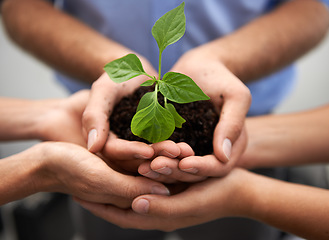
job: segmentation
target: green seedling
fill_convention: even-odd
[[[131,130],[133,134],[142,138],[152,143],[163,141],[169,138],[175,130],[175,127],[181,128],[185,121],[177,112],[173,104],[169,103],[168,100],[181,104],[209,99],[191,78],[183,74],[174,72],[168,72],[161,78],[161,71],[162,53],[166,47],[178,41],[184,35],[186,22],[184,8],[185,2],[167,13],[157,20],[152,29],[152,34],[157,42],[159,49],[159,61],[158,78],[150,75],[144,71],[141,61],[135,54],[130,54],[106,64],[104,68],[111,80],[117,83],[121,83],[141,75],[146,75],[150,79],[141,84],[141,86],[151,86],[155,85],[153,92],[147,92],[141,99],[138,105],[136,113],[133,118],[131,124]],[[159,91],[164,97],[164,107],[158,101],[158,95]]]

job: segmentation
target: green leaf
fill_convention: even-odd
[[[184,35],[185,31],[186,20],[184,12],[184,7],[185,3],[183,2],[179,6],[163,15],[162,17],[157,20],[152,29],[152,34],[157,43],[161,54],[165,48],[170,45],[176,42]]]
[[[119,83],[123,82],[140,75],[147,75],[143,68],[142,64],[138,57],[134,54],[129,54],[121,58],[115,60],[105,65],[104,69],[105,71],[109,76],[111,80],[117,83]]]
[[[144,94],[142,98],[141,98],[136,111],[137,112],[147,107],[152,104],[155,100],[155,95],[154,97],[155,91],[151,92],[148,92]]]
[[[183,74],[179,73],[171,72],[166,73],[161,81],[159,81],[159,90],[165,97],[174,102],[181,103],[187,103],[197,101],[206,100],[211,99],[205,94],[203,92],[193,80],[189,77]]]
[[[131,123],[131,130],[133,134],[138,136],[152,143],[163,141],[169,138],[172,134],[175,128],[175,122],[173,117],[171,113],[160,105],[158,101],[154,101],[151,105],[137,112],[134,116]]]
[[[142,83],[140,86],[149,87],[147,86],[152,86],[155,82],[156,81],[151,79],[149,80],[148,80]]]
[[[180,128],[182,128],[182,124],[186,122],[186,120],[179,115],[174,106],[174,105],[169,103],[169,104],[166,105],[166,109],[168,109],[173,116],[175,121],[175,127]]]

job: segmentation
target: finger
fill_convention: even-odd
[[[147,161],[140,164],[140,165],[138,169],[138,173],[145,177],[159,182],[164,183],[170,184],[178,182],[178,181],[170,176],[165,175],[157,172],[151,169],[151,161]]]
[[[194,154],[195,154],[193,150],[187,143],[181,142],[179,143],[177,143],[177,145],[180,149],[180,156],[179,154],[178,159],[180,159],[190,156],[194,156]]]
[[[118,175],[111,177],[112,181],[108,187],[112,194],[113,199],[118,199],[115,197],[121,198],[132,199],[140,195],[145,194],[170,195],[170,192],[167,187],[160,183],[143,177],[139,177],[129,176],[118,173],[112,175]],[[110,198],[107,203],[113,203]]]
[[[105,145],[103,151],[103,155],[109,159],[122,161],[123,160],[130,160],[139,159],[143,160],[150,159],[154,156],[154,151],[152,147],[145,143],[140,142],[136,141],[129,141],[117,138],[113,133],[110,133],[108,140]]]
[[[149,216],[157,217],[161,219],[169,219],[173,220],[179,218],[184,218],[188,217],[192,215],[196,217],[197,214],[202,212],[200,210],[198,213],[194,210],[201,208],[204,201],[206,197],[199,193],[203,190],[204,183],[198,183],[200,184],[193,185],[189,188],[182,192],[175,195],[170,196],[150,195],[143,195],[138,197],[133,200],[132,204],[132,208],[135,212]]]
[[[217,158],[221,161],[225,163],[229,161],[231,156],[232,151],[232,147],[240,135],[244,125],[245,118],[250,106],[251,100],[250,92],[247,87],[236,86],[235,90],[226,89],[223,95],[223,99],[224,103],[221,110],[219,123],[217,125],[214,132],[213,147],[214,145],[214,152]]]
[[[166,183],[185,182],[196,182],[204,180],[206,178],[203,176],[199,176],[182,171],[178,168],[179,160],[161,156],[156,158],[150,162],[146,162],[140,165],[139,169],[139,173],[144,176],[153,179],[157,181]]]
[[[102,149],[107,139],[109,132],[109,117],[112,110],[114,106],[116,101],[115,90],[114,90],[117,86],[114,82],[110,81],[110,80],[106,74],[102,74],[100,78],[93,83],[90,93],[89,101],[83,114],[82,121],[83,128],[87,134],[87,144],[89,151],[96,153]]]
[[[154,150],[154,157],[159,156],[166,156],[171,158],[175,158],[179,156],[181,153],[181,149],[175,142],[168,140],[165,141],[159,142],[151,145]]]
[[[189,157],[182,159],[179,163],[179,167],[182,171],[195,174],[195,175],[202,176],[220,177],[224,176],[229,172],[230,172],[234,165],[233,161],[227,163],[223,163],[223,162],[218,160],[214,155],[206,155],[206,156],[199,157],[201,156],[195,156]]]

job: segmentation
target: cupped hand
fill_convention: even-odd
[[[77,145],[67,143],[53,142],[44,142],[38,146],[41,165],[43,170],[41,173],[43,183],[48,181],[47,188],[42,190],[49,191],[56,191],[72,195],[80,199],[100,203],[111,204],[120,207],[129,207],[132,199],[142,194],[169,194],[168,189],[162,184],[143,177],[137,177],[125,175],[113,170],[100,158],[86,149]]]
[[[220,119],[215,129],[213,141],[214,154],[221,162],[225,164],[231,161],[236,161],[238,155],[243,153],[247,143],[247,139],[243,133],[245,118],[251,103],[251,97],[249,89],[233,74],[220,61],[217,57],[213,55],[206,45],[191,50],[183,55],[173,67],[172,71],[180,72],[187,75],[193,79],[204,92],[208,95],[220,114]]]
[[[244,213],[243,203],[248,194],[243,194],[246,192],[243,184],[247,184],[248,176],[246,171],[241,169],[234,169],[230,174],[223,178],[211,178],[199,183],[192,184],[184,191],[172,196],[146,195],[140,196],[133,200],[132,207],[133,210],[129,209],[123,210],[110,205],[96,204],[80,200],[79,203],[85,208],[97,216],[124,228],[149,229],[157,229],[165,231],[171,231],[181,228],[196,225],[220,218],[230,216],[238,216]],[[241,178],[244,181],[241,183]]]
[[[101,151],[105,144],[109,134],[110,129],[109,122],[109,118],[114,107],[122,98],[134,92],[140,85],[144,81],[149,78],[145,76],[138,76],[126,82],[118,84],[113,82],[106,73],[103,73],[92,85],[90,97],[82,118],[82,123],[87,142],[87,147],[90,151],[95,153]],[[156,72],[148,61],[141,57],[140,56],[145,71],[150,75],[157,76]]]
[[[136,141],[129,141],[117,138],[113,133],[111,133],[101,154],[104,160],[109,165],[116,170],[123,173],[135,175],[139,173],[144,176],[161,182],[172,183],[178,181],[199,181],[205,178],[198,176],[180,171],[179,171],[178,166],[179,160],[189,156],[193,156],[194,153],[191,147],[185,143],[175,143],[172,141],[168,140],[149,145],[148,144]]]

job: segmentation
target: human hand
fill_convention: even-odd
[[[142,175],[160,182],[170,183],[185,182],[196,182],[204,180],[205,178],[204,176],[200,176],[182,171],[179,169],[180,161],[185,158],[192,156],[194,156],[194,151],[188,144],[184,143],[175,143],[169,140],[161,142],[151,145],[154,150],[154,158],[150,161],[146,161],[141,164],[138,168],[138,172]]]
[[[250,203],[250,198],[245,186],[249,184],[249,175],[247,171],[240,169],[235,169],[224,178],[211,178],[199,183],[192,184],[184,191],[175,195],[170,196],[148,195],[139,196],[132,202],[132,209],[128,209],[124,210],[108,205],[90,203],[85,201],[77,200],[82,206],[97,216],[124,228],[151,229],[157,229],[165,231],[171,231],[181,228],[199,224],[223,217],[244,215],[248,210],[252,209],[252,203]]]
[[[229,173],[235,166],[240,163],[239,157],[241,155],[239,146],[233,149],[231,158],[232,160],[226,163],[220,162],[214,154],[202,156],[195,156],[192,149],[186,143],[179,143],[178,146],[180,146],[182,154],[176,157],[162,156],[157,157],[151,161],[146,161],[139,166],[139,173],[142,175],[161,182],[170,183],[174,183],[178,181],[183,182],[195,182],[204,180],[207,177],[222,177]],[[236,142],[236,145],[245,144],[246,133],[244,129],[240,137]]]
[[[147,80],[147,77],[143,75],[133,78],[127,84],[126,82],[118,84],[113,82],[105,72],[92,85],[90,96],[87,106],[83,114],[82,122],[87,141],[87,146],[90,151],[95,153],[101,151],[105,144],[109,134],[110,129],[109,122],[109,117],[115,105],[124,97],[134,92],[143,81]],[[156,72],[148,61],[141,57],[140,58],[146,72],[152,75],[157,75]]]
[[[69,142],[85,146],[85,141],[82,132],[82,125],[81,121],[82,115],[87,103],[89,96],[89,91],[85,90],[78,92],[67,98],[62,99],[48,100],[43,100],[37,103],[43,106],[44,109],[38,118],[38,136],[40,136],[41,140],[48,141],[60,141]]]
[[[179,181],[187,182],[204,180],[204,176],[198,176],[180,171],[178,168],[179,159],[195,155],[191,147],[185,143],[175,143],[172,141],[168,140],[149,145],[145,143],[119,139],[112,133],[111,133],[101,153],[104,159],[111,167],[120,172],[128,174],[137,174],[137,173],[160,182],[171,183]]]
[[[231,161],[236,161],[243,152],[246,146],[246,139],[244,130],[244,125],[245,117],[248,111],[251,101],[251,97],[249,89],[221,63],[217,57],[213,55],[207,45],[205,45],[194,49],[184,54],[173,67],[172,71],[180,72],[190,76],[211,99],[216,108],[220,113],[220,120],[215,129],[213,142],[214,154],[219,160],[225,164]],[[211,175],[215,175],[214,171]],[[211,172],[212,169],[207,170]]]
[[[124,175],[117,172],[112,169],[101,159],[84,148],[74,144],[54,142],[44,142],[29,150],[30,155],[35,159],[39,159],[40,169],[38,176],[35,180],[35,185],[44,184],[42,191],[54,191],[69,194],[84,200],[93,202],[111,204],[116,206],[125,208],[130,206],[132,199],[142,194],[169,194],[168,189],[161,184],[143,177],[136,177]]]

